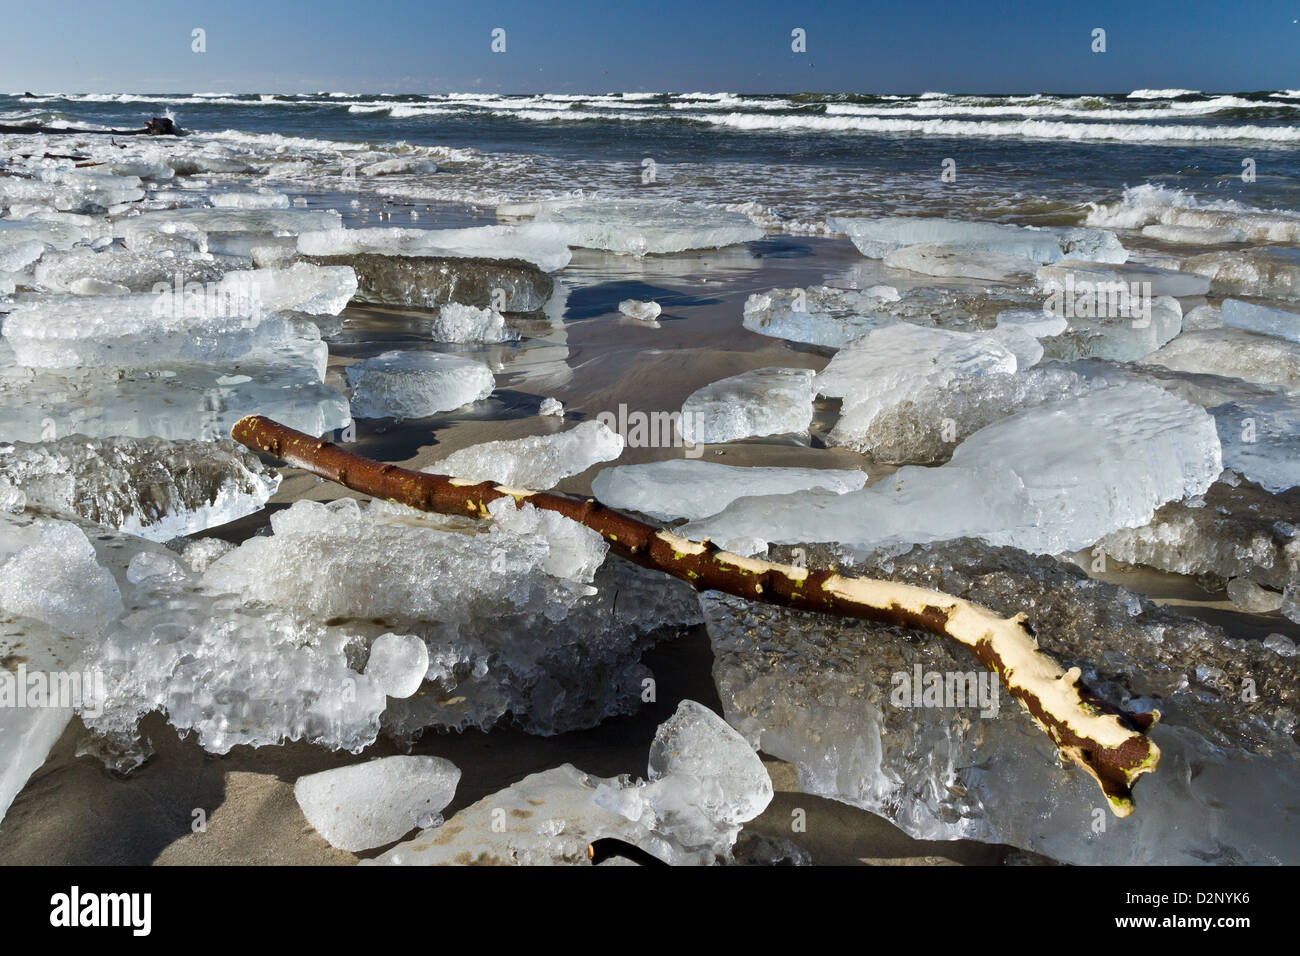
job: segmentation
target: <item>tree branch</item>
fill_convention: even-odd
[[[233,440],[364,494],[428,512],[489,518],[488,503],[504,497],[559,513],[600,533],[615,554],[682,579],[698,590],[716,590],[754,601],[913,628],[948,637],[968,648],[984,666],[997,673],[1002,683],[1054,742],[1063,757],[1079,765],[1097,781],[1116,817],[1133,811],[1132,786],[1137,777],[1156,768],[1161,751],[1144,733],[1159,715],[1125,713],[1102,700],[1081,683],[1078,667],[1067,671],[1041,650],[1023,613],[1007,619],[963,599],[932,590],[888,581],[852,577],[738,556],[719,549],[709,541],[694,542],[607,508],[596,501],[417,472],[368,459],[258,415],[241,418],[231,430]]]

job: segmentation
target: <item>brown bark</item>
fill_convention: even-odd
[[[615,554],[678,577],[699,590],[716,590],[760,602],[913,628],[952,638],[970,649],[981,663],[998,674],[1003,684],[1057,745],[1063,757],[1079,765],[1096,779],[1116,816],[1127,816],[1133,809],[1131,786],[1137,777],[1156,768],[1160,749],[1144,734],[1158,714],[1136,715],[1117,710],[1081,684],[1077,668],[1067,672],[1040,650],[1022,614],[1007,620],[955,596],[887,581],[843,577],[831,571],[798,568],[733,555],[708,542],[692,542],[608,508],[595,501],[416,472],[370,460],[256,414],[237,421],[230,434],[240,443],[357,491],[427,512],[488,517],[488,503],[506,497],[559,513],[600,533]]]

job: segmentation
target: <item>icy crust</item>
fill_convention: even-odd
[[[1205,411],[1149,385],[1123,385],[1028,408],[977,431],[956,448],[948,464],[935,468],[909,466],[865,489],[836,496],[812,493],[739,499],[713,517],[685,525],[682,535],[698,540],[707,536],[725,547],[751,554],[764,542],[825,541],[860,547],[893,546],[969,536],[1038,553],[1079,550],[1114,530],[1146,524],[1161,504],[1203,493],[1223,469],[1214,421]]]
[[[1145,363],[1165,367],[1177,371],[1234,377],[1258,384],[1277,385],[1293,392],[1300,392],[1300,345],[1283,339],[1229,328],[1220,328],[1185,332],[1145,359]]]
[[[527,312],[542,309],[555,289],[553,279],[535,266],[519,260],[415,256],[397,256],[359,253],[355,254],[306,257],[308,262],[334,267],[347,267],[356,273],[358,284],[356,296],[358,302],[408,307],[433,308],[453,303],[508,312]]]
[[[1218,590],[1234,580],[1247,581],[1275,592],[1279,604],[1283,592],[1300,584],[1300,491],[1273,495],[1254,483],[1240,480],[1229,471],[1200,498],[1167,504],[1158,510],[1150,523],[1141,527],[1116,531],[1096,544],[1103,554],[1120,561],[1196,577],[1207,586]]]
[[[360,418],[390,418],[401,419],[422,418],[444,411],[449,411],[488,397],[496,384],[490,368],[481,362],[457,356],[427,351],[396,351],[384,352],[348,366],[345,373],[351,395],[352,414]]]
[[[347,400],[337,389],[322,384],[317,363],[319,347],[307,355],[287,355],[266,351],[251,353],[240,360],[237,369],[209,364],[182,364],[168,359],[153,366],[35,369],[14,364],[10,348],[0,339],[0,440],[38,442],[79,434],[98,438],[117,436],[215,440],[228,437],[232,425],[247,414],[261,413],[293,428],[318,436],[348,426],[352,421]]]
[[[460,770],[448,760],[427,756],[392,756],[299,777],[294,786],[295,798],[311,826],[335,848],[356,852],[391,843],[419,826],[428,824],[452,799],[461,775]]]
[[[458,229],[435,230],[404,228],[339,229],[319,232],[305,232],[297,237],[297,251],[308,256],[347,256],[359,254],[375,254],[383,256],[522,260],[550,273],[566,267],[571,259],[567,232],[563,227],[542,223],[513,225],[496,225]]]
[[[598,839],[615,839],[631,844],[672,865],[728,862],[741,827],[765,809],[774,795],[771,781],[755,750],[717,715],[695,701],[683,700],[672,717],[658,728],[650,752],[647,780],[590,776],[569,764],[531,776],[464,809],[439,828],[424,831],[372,861],[378,865],[588,865],[588,847]]]
[[[601,421],[587,421],[561,433],[477,444],[461,449],[424,469],[430,473],[447,475],[471,482],[491,481],[515,489],[544,490],[552,488],[565,478],[582,473],[596,464],[617,459],[624,452],[624,439]]]
[[[716,248],[757,240],[763,237],[765,231],[744,214],[669,200],[627,200],[574,199],[527,203],[516,203],[496,207],[500,218],[521,218],[561,226],[570,246],[638,256],[679,252],[691,249]]]
[[[806,433],[813,418],[814,374],[813,370],[794,368],[763,368],[728,377],[700,388],[687,397],[682,407],[680,428],[684,441],[693,444],[719,443],[749,437],[789,433]]]
[[[971,222],[930,218],[893,218],[867,219],[848,217],[831,217],[826,221],[830,229],[847,235],[862,254],[871,258],[884,259],[895,251],[914,246],[940,247],[974,253],[982,252],[1013,257],[1035,263],[1050,263],[1069,257],[1101,262],[1124,263],[1128,256],[1114,233],[1103,230],[1068,227],[1026,227],[983,222]]]
[[[0,481],[24,491],[27,504],[74,515],[158,542],[200,531],[259,511],[279,485],[279,476],[270,472],[253,453],[226,439],[213,442],[128,438],[97,439],[75,435],[44,444],[0,444]]]
[[[737,498],[759,495],[791,493],[815,488],[836,492],[852,491],[864,487],[867,475],[861,471],[803,468],[739,467],[688,459],[672,459],[653,463],[610,467],[600,471],[592,481],[592,492],[603,504],[617,509],[636,511],[658,520],[682,518],[693,520],[716,514]]]
[[[1089,580],[1076,567],[961,539],[914,548],[901,555],[853,560],[805,543],[809,566],[837,565],[841,573],[890,579],[952,593],[1005,615],[1028,612],[1042,648],[1068,666],[1082,666],[1084,682],[1116,704],[1163,713],[1151,736],[1163,751],[1159,771],[1144,777],[1136,787],[1137,813],[1095,829],[1099,799],[1094,781],[1058,757],[1051,742],[1004,691],[994,709],[912,697],[899,677],[984,673],[971,654],[936,636],[746,602],[711,591],[701,596],[715,656],[714,676],[728,721],[761,750],[795,764],[802,790],[872,810],[919,839],[972,839],[1009,844],[1075,864],[1290,863],[1300,859],[1296,807],[1288,798],[1300,782],[1295,741],[1298,663],[1256,642],[1228,638],[1217,628],[1176,615],[1115,586]],[[1241,689],[1246,679],[1261,690],[1253,702],[1242,704]],[[788,561],[791,552],[782,548],[775,559]]]
[[[900,293],[891,286],[874,286],[865,290],[813,286],[806,289],[774,289],[766,293],[750,295],[744,306],[744,327],[760,334],[837,349],[881,327],[904,321],[917,325],[955,331],[981,331],[995,328],[997,314],[1014,302],[1002,292],[992,291],[978,294],[962,290],[935,288],[919,288]]]
[[[301,501],[272,517],[273,534],[254,538],[210,561],[203,572],[139,539],[122,539],[150,559],[135,558],[127,615],[100,615],[108,630],[88,660],[105,672],[108,697],[102,716],[82,715],[89,725],[130,752],[138,718],[158,709],[180,730],[195,730],[204,749],[220,754],[239,744],[262,746],[297,739],[355,752],[374,741],[382,726],[406,740],[429,728],[491,727],[508,715],[530,732],[553,733],[594,725],[607,716],[637,709],[647,671],[639,661],[642,651],[670,629],[698,622],[698,610],[689,587],[625,563],[601,564],[607,547],[597,534],[555,514],[504,513],[509,501],[497,507],[499,526],[462,519],[430,517],[393,505],[361,507],[351,498],[327,505]],[[428,652],[424,686],[408,699],[391,696],[407,678],[394,679],[393,635],[416,635]]]

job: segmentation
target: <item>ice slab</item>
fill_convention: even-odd
[[[1061,288],[1077,294],[1086,284],[1099,292],[1105,289],[1120,287],[1153,297],[1158,296],[1187,297],[1205,295],[1210,289],[1210,279],[1198,274],[1148,266],[1137,263],[1101,263],[1070,259],[1039,267],[1036,274],[1038,280],[1046,289]]]
[[[11,349],[0,339],[0,441],[42,442],[80,433],[93,438],[116,436],[214,440],[227,438],[232,425],[246,414],[261,413],[308,434],[321,435],[347,427],[352,421],[346,398],[336,389],[321,383],[316,355],[289,357],[271,352],[252,352],[231,366],[167,362],[149,367],[87,367],[47,370],[15,365]]]
[[[1239,378],[1249,382],[1278,385],[1292,391],[1300,391],[1300,345],[1275,337],[1228,328],[1186,332],[1178,336],[1154,353],[1143,359],[1147,363],[1186,372],[1205,373]]]
[[[814,390],[813,386],[814,372],[808,369],[788,368],[762,368],[726,378],[700,388],[687,397],[682,408],[680,426],[683,439],[690,444],[720,443],[742,438],[789,433],[806,433],[812,421]]]
[[[294,786],[295,798],[311,826],[334,847],[353,852],[369,849],[393,842],[417,827],[427,826],[453,798],[462,772],[453,764],[442,758],[426,756],[392,756],[299,777]]]
[[[634,255],[673,253],[692,249],[717,248],[761,239],[765,231],[744,214],[669,200],[622,200],[576,199],[531,203],[518,203],[497,207],[497,216],[505,218],[532,218],[535,222],[556,224],[565,228],[568,245]]]
[[[1227,298],[1223,301],[1221,315],[1224,326],[1261,334],[1275,336],[1293,342],[1300,343],[1300,313]]]
[[[959,277],[998,281],[1034,273],[1038,262],[1030,257],[989,250],[969,250],[941,245],[913,245],[892,250],[884,258],[885,266],[892,269],[901,269],[925,275],[941,277]]]
[[[254,454],[226,439],[215,442],[128,438],[97,439],[76,435],[38,444],[18,443],[0,445],[0,480],[23,490],[28,504],[70,514],[155,541],[164,541],[219,525],[259,511],[278,486],[280,478],[269,471]]]
[[[1213,252],[1187,258],[1180,264],[1184,270],[1204,275],[1210,279],[1212,290],[1218,294],[1256,296],[1287,300],[1300,300],[1300,263],[1258,250],[1242,250],[1230,252]]]
[[[712,592],[702,596],[714,652],[714,676],[727,718],[753,745],[796,766],[800,790],[872,810],[921,840],[969,839],[1005,843],[1073,864],[1279,863],[1300,860],[1295,801],[1277,798],[1299,784],[1294,707],[1282,698],[1295,685],[1297,660],[1156,606],[1118,587],[1089,579],[1062,562],[960,540],[859,561],[803,543],[810,567],[834,560],[842,573],[894,580],[956,594],[1005,616],[1027,612],[1043,649],[1067,665],[1083,665],[1083,679],[1104,698],[1140,711],[1158,707],[1163,715],[1151,736],[1163,751],[1159,768],[1136,784],[1137,812],[1122,821],[1106,815],[1104,830],[1093,827],[1100,798],[1092,778],[1058,759],[1055,746],[1001,688],[996,709],[956,697],[916,707],[914,680],[959,678],[970,691],[998,686],[968,652],[936,636],[903,631],[848,621],[747,602]],[[1248,677],[1270,688],[1256,705],[1241,707],[1241,682]]]
[[[527,312],[542,308],[554,289],[553,279],[538,268],[522,261],[455,257],[399,256],[360,253],[344,255],[306,257],[307,261],[330,266],[345,266],[355,271],[358,283],[356,301],[374,304],[429,308],[455,303],[507,312]]]
[[[489,481],[517,489],[546,490],[552,488],[565,478],[582,473],[596,464],[617,459],[623,452],[625,439],[601,421],[585,421],[566,431],[548,435],[530,436],[520,439],[489,442],[463,448],[426,468],[429,473],[444,474],[474,482]]]
[[[696,540],[707,536],[724,547],[739,546],[752,554],[757,542],[828,541],[864,548],[970,537],[1047,554],[1081,549],[1114,530],[1146,524],[1161,504],[1203,493],[1223,469],[1214,421],[1206,412],[1148,384],[1091,390],[1083,395],[1027,408],[977,431],[956,448],[949,463],[938,468],[906,467],[871,487],[837,496],[811,493],[739,499],[718,515],[686,525],[681,533]]]
[[[1023,257],[1038,263],[1051,263],[1067,257],[1088,258],[1094,261],[1122,263],[1127,260],[1127,254],[1114,234],[1105,230],[1068,227],[1037,228],[982,222],[973,222],[928,218],[892,218],[870,219],[847,217],[831,217],[826,221],[830,229],[847,234],[861,253],[871,258],[883,259],[896,250],[909,246],[926,245]]]
[[[1162,296],[1153,300],[1131,301],[1129,306],[1107,307],[1103,314],[1083,314],[1071,309],[1066,311],[1068,327],[1065,331],[1042,341],[1046,357],[1067,361],[1088,358],[1100,358],[1120,362],[1136,361],[1151,354],[1175,338],[1182,331],[1183,319],[1181,307],[1177,299],[1169,296]]]
[[[444,411],[449,411],[488,397],[495,386],[495,379],[488,366],[474,360],[436,352],[399,350],[385,352],[348,366],[345,373],[351,392],[351,413],[360,418],[422,418]]]
[[[861,471],[803,468],[739,467],[688,459],[672,459],[664,461],[607,468],[598,473],[591,483],[596,498],[609,507],[636,511],[659,520],[682,518],[693,520],[716,514],[737,498],[759,495],[792,493],[815,488],[841,493],[862,488],[868,475]]]
[[[557,225],[525,223],[513,225],[495,225],[457,229],[371,228],[355,230],[345,229],[302,233],[297,240],[298,252],[308,256],[345,256],[368,253],[384,256],[445,258],[449,257],[494,260],[520,260],[534,265],[546,272],[554,272],[567,266],[571,259],[566,230]]]

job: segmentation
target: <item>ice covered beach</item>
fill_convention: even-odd
[[[990,182],[950,197],[929,187],[859,194],[841,171],[814,203],[770,157],[740,164],[725,190],[664,162],[662,180],[615,183],[613,168],[591,172],[591,192],[546,190],[555,155],[510,156],[443,144],[259,134],[214,127],[122,144],[92,134],[0,134],[0,858],[7,862],[591,863],[588,848],[628,844],[668,863],[852,862],[1297,863],[1296,640],[1300,639],[1300,211],[1155,183],[1074,185],[1049,194],[1030,215]],[[896,625],[748,601],[622,559],[597,530],[528,502],[529,491],[591,498],[687,541],[709,540],[740,560],[930,589],[999,618],[1027,616],[1038,648],[1104,702],[1142,719],[1161,756],[1135,783],[1127,816],[959,641]],[[374,460],[512,492],[479,509],[433,515],[360,494],[229,440],[231,427],[255,413]],[[894,131],[919,136],[1052,138],[1052,126],[1007,127],[981,107],[931,98],[792,119],[818,135],[878,131],[876,122],[1001,124]],[[1178,143],[1232,139],[1285,157],[1292,126],[1217,121],[1139,98],[1091,136],[1122,146],[1125,137]],[[10,102],[7,122],[45,122],[54,108],[109,126],[127,103]],[[781,111],[725,99],[688,108],[728,120],[729,136],[762,136]],[[1085,123],[1078,103],[1033,104],[1045,111],[1016,123]],[[84,675],[68,699],[45,677]],[[403,106],[358,99],[353,117]],[[549,110],[546,101],[511,106],[517,113]]]

